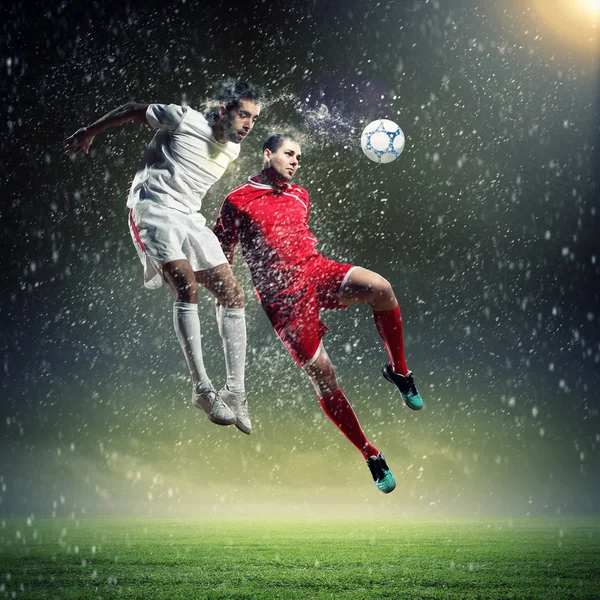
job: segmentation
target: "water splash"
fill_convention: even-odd
[[[290,106],[289,120],[298,122],[298,126],[292,126],[294,136],[302,143],[316,144],[320,146],[325,146],[331,144],[350,145],[356,140],[362,128],[362,122],[354,115],[348,115],[338,108],[324,103],[316,103],[309,97],[302,99],[293,93],[284,92],[268,100],[267,107],[284,103]]]
[[[356,139],[357,135],[360,130],[360,124],[356,118],[349,117],[334,108],[330,110],[326,104],[321,104],[316,107],[301,106],[298,110],[301,114],[307,132],[313,140],[324,145],[330,143],[346,145]]]
[[[302,99],[294,92],[284,91],[274,95],[270,95],[261,103],[270,134],[275,133],[286,133],[292,136],[303,146],[315,144],[322,147],[330,144],[347,146],[355,145],[364,124],[356,115],[348,115],[338,108],[324,103],[316,103],[309,97]],[[201,110],[206,113],[215,111],[219,103],[213,99],[205,98],[200,102]]]

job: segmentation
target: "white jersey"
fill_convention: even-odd
[[[200,211],[203,198],[210,187],[220,179],[228,166],[239,155],[240,145],[232,142],[220,143],[214,137],[211,126],[202,114],[190,108],[176,105],[150,104],[146,113],[149,123],[159,130],[148,147],[143,159],[133,181],[127,203],[128,208],[133,208],[138,201],[150,200],[186,213]]]

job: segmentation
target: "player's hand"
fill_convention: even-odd
[[[64,151],[72,156],[74,156],[83,151],[85,154],[89,154],[89,149],[93,141],[95,136],[90,134],[85,127],[79,129],[71,136],[64,141]]]

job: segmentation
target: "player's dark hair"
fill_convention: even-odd
[[[265,141],[263,145],[263,153],[267,148],[272,152],[276,152],[282,145],[284,140],[288,140],[297,143],[295,139],[291,135],[285,134],[274,134]]]
[[[260,103],[264,96],[262,89],[255,85],[248,82],[236,81],[229,81],[222,84],[218,96],[219,104],[225,105],[227,110],[234,109],[238,107],[242,99],[250,100],[256,103]]]

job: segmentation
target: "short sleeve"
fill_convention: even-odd
[[[237,226],[238,221],[237,209],[225,198],[220,207],[216,224],[213,230],[221,245],[228,248],[233,247],[238,243],[239,239],[238,227]]]
[[[173,104],[166,105],[162,104],[150,104],[147,109],[146,114],[148,120],[151,126],[158,129],[163,129],[173,131],[178,128],[187,111],[187,107],[183,107]]]

